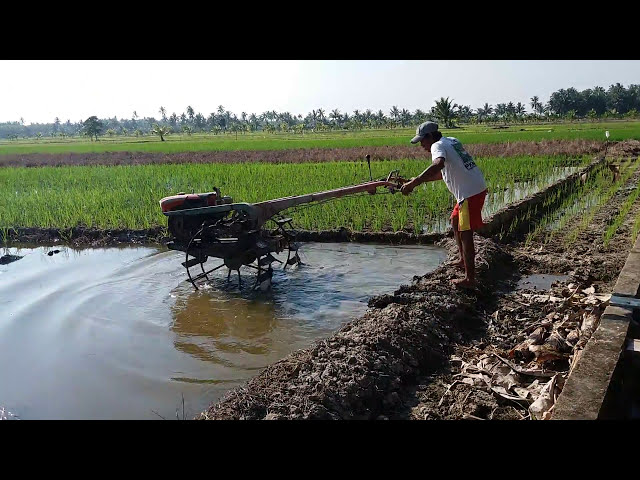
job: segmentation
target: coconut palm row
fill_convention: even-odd
[[[189,134],[197,132],[210,132],[215,134],[233,132],[288,132],[292,133],[319,132],[330,130],[351,130],[412,127],[427,120],[437,121],[447,129],[459,124],[507,123],[563,120],[611,118],[636,118],[640,109],[640,85],[631,85],[627,88],[618,83],[606,90],[601,87],[579,91],[574,88],[562,89],[552,93],[548,102],[543,105],[538,96],[531,97],[529,105],[531,112],[527,113],[527,106],[520,102],[499,103],[494,106],[487,103],[475,110],[468,105],[459,105],[448,97],[439,98],[428,112],[417,108],[414,112],[393,105],[387,114],[381,110],[354,110],[351,114],[335,109],[328,111],[321,108],[314,109],[305,116],[271,110],[260,114],[243,112],[238,116],[220,104],[215,111],[206,116],[189,106],[179,115],[173,111],[170,115],[162,105],[159,109],[160,119],[153,117],[140,118],[135,110],[131,119],[105,119],[96,124],[92,120],[92,128],[87,131],[87,121],[61,123],[57,116],[53,124],[37,124],[25,125],[23,118],[18,122],[0,123],[0,138],[16,139],[20,137],[65,136],[84,134],[95,137],[95,129],[99,134],[116,135],[142,135],[150,133],[158,135],[162,140],[169,132],[179,132]]]

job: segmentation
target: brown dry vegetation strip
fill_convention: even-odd
[[[252,162],[275,163],[292,163],[346,161],[361,161],[369,153],[372,160],[380,160],[424,158],[425,153],[422,148],[409,145],[374,147],[294,149],[288,150],[192,152],[175,153],[171,154],[138,152],[73,153],[55,154],[47,154],[41,153],[0,155],[0,167],[25,167],[75,165],[133,165],[156,164],[207,163],[241,163]],[[521,155],[570,155],[574,156],[597,153],[604,148],[604,143],[591,140],[547,140],[535,142],[515,142],[467,145],[467,150],[476,157],[505,157]]]

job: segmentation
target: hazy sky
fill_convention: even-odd
[[[169,115],[174,112],[179,115],[189,106],[206,117],[220,105],[239,116],[243,112],[259,114],[268,110],[306,115],[313,109],[323,108],[327,114],[336,107],[342,113],[369,108],[375,112],[380,108],[387,116],[392,105],[412,111],[419,108],[427,112],[439,97],[449,97],[456,103],[477,108],[487,103],[523,102],[530,112],[530,98],[536,94],[544,104],[555,90],[572,87],[582,90],[596,86],[608,87],[618,81],[625,86],[640,82],[640,60],[426,60],[422,61],[384,60],[258,60],[254,61],[240,60],[159,61],[155,60],[42,60],[0,60],[0,122],[24,119],[26,123],[52,123],[57,115],[63,123],[68,119],[77,122],[90,116],[128,118],[136,111],[139,117],[152,116],[160,118],[159,109],[162,105]]]

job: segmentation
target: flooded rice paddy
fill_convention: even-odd
[[[159,248],[137,247],[75,250],[65,246],[10,249],[3,253],[23,256],[18,260],[0,267],[0,419],[161,419],[192,418],[230,389],[244,382],[269,364],[334,332],[344,323],[364,313],[369,296],[395,290],[401,283],[410,283],[411,277],[431,271],[446,258],[446,251],[435,247],[308,243],[299,250],[304,266],[274,273],[272,290],[265,292],[251,291],[255,274],[243,268],[243,289],[238,289],[236,273],[228,284],[226,269],[220,269],[207,287],[196,292],[186,280],[182,253]]]
[[[536,193],[557,181],[565,178],[579,170],[579,167],[556,167],[546,175],[541,175],[532,180],[523,182],[516,182],[502,186],[493,189],[489,189],[482,211],[482,215],[485,220],[495,213],[506,206],[523,199],[528,196]],[[451,226],[450,215],[451,211],[436,219],[422,226],[422,233],[445,233]]]

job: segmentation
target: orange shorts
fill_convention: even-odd
[[[484,191],[470,197],[469,197],[461,202],[457,203],[451,215],[451,220],[458,216],[458,230],[461,231],[476,230],[480,228],[484,225],[481,213],[487,193],[487,190]]]

